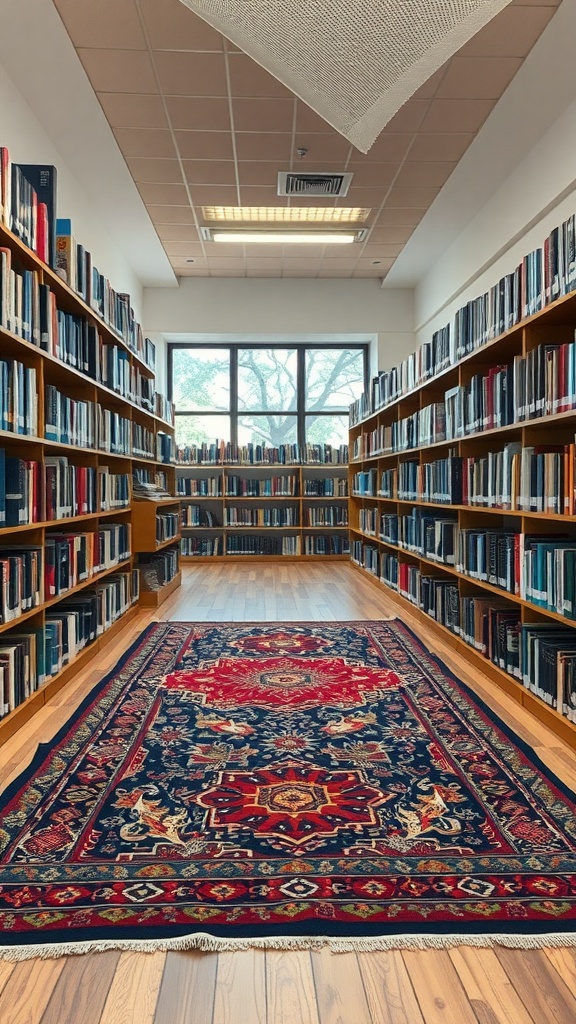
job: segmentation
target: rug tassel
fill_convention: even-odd
[[[147,940],[127,940],[113,939],[100,941],[5,947],[0,947],[0,960],[14,963],[36,958],[45,959],[115,950],[148,953],[171,951],[227,952],[250,949],[301,950],[316,950],[327,947],[332,953],[441,949],[463,946],[482,948],[504,947],[513,949],[576,948],[576,934],[510,935],[405,935],[367,938],[295,937],[275,937],[247,939],[225,939],[198,932],[194,935],[171,939]]]

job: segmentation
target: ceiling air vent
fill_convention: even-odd
[[[283,196],[346,196],[353,176],[352,173],[321,173],[291,172],[278,172],[278,187],[277,194]]]

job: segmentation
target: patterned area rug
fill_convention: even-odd
[[[328,941],[335,950],[454,944],[576,945],[576,824],[573,796],[444,665],[428,653],[407,626],[395,621],[315,624],[219,624],[153,623],[50,744],[40,748],[32,765],[3,795],[0,810],[0,924],[2,955],[12,959],[102,948],[233,948],[238,945],[309,946]]]

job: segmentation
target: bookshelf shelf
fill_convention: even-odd
[[[6,204],[0,216],[0,273],[13,276],[14,288],[0,290],[0,660],[0,743],[4,742],[55,692],[96,655],[101,646],[135,613],[139,598],[140,558],[167,558],[177,565],[176,539],[151,545],[136,556],[133,541],[139,537],[137,503],[132,493],[132,479],[163,478],[165,490],[175,493],[175,471],[171,462],[174,426],[164,418],[170,414],[169,404],[154,391],[154,348],[135,323],[128,296],[115,293],[97,271],[86,277],[88,302],[9,229],[12,212]],[[47,596],[48,575],[58,571],[61,583],[78,579],[91,561],[110,566],[56,595]],[[105,631],[82,649],[57,675],[50,675],[66,647],[68,630],[74,620],[74,650],[97,628]],[[154,523],[156,510],[179,512],[178,498],[151,504],[148,511]],[[90,287],[104,281],[103,289],[92,292],[111,321],[107,323],[90,301]],[[42,601],[18,614],[22,607],[19,586],[25,598],[39,592]],[[67,509],[79,513],[87,500],[96,511],[73,515],[56,514]],[[37,522],[18,523],[22,509]],[[169,584],[173,590],[181,580],[176,570]],[[118,499],[124,503],[102,511],[101,502],[113,504]],[[83,425],[83,433],[70,430],[68,423]],[[118,552],[131,554],[110,565]]]
[[[576,510],[576,350],[575,345],[576,293],[563,296],[367,415],[351,422],[349,443],[351,564],[387,593],[397,606],[444,637],[485,675],[516,698],[572,746],[576,748],[576,726],[571,720],[572,683],[564,660],[576,646]],[[510,590],[470,574],[476,572],[503,581]],[[548,644],[549,662],[538,660]],[[378,394],[378,377],[370,393]],[[433,493],[444,500],[430,502]],[[479,420],[488,429],[475,429]]]
[[[325,507],[341,511],[347,500],[348,466],[344,463],[235,463],[176,465],[176,473],[179,483],[179,497],[185,510],[198,504],[200,522],[187,524],[182,520],[182,558],[184,563],[195,563],[202,559],[271,559],[289,560],[348,559],[348,532],[345,526],[309,526],[304,523],[309,502],[322,502]],[[276,507],[280,510],[295,509],[294,524],[266,525],[251,523],[230,524],[225,521],[232,510],[271,510]],[[251,480],[264,490],[273,489],[275,478],[289,478],[294,493],[264,494],[230,493],[229,480]],[[187,478],[199,486],[204,479],[221,493],[215,495],[193,495],[181,493],[186,487]],[[305,493],[307,486],[325,486],[328,480],[333,489],[343,486],[345,494],[310,495]],[[253,551],[241,550],[235,539],[239,534],[254,540]],[[258,536],[271,539],[272,548],[267,553],[258,550]]]

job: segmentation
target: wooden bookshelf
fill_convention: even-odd
[[[320,549],[321,541],[315,538],[325,538],[329,548],[331,538],[344,547],[348,538],[347,509],[347,493],[321,496],[305,494],[306,481],[335,480],[334,490],[338,490],[338,483],[347,482],[348,470],[347,464],[233,464],[176,465],[177,478],[199,481],[212,478],[214,488],[218,493],[212,496],[179,494],[184,517],[187,506],[198,505],[202,512],[211,513],[215,525],[187,525],[182,521],[182,562],[190,564],[202,560],[265,560],[276,559],[284,561],[347,560],[349,556],[347,549],[341,553],[322,553]],[[248,519],[252,509],[294,509],[294,525],[270,526],[246,524],[230,525],[229,520],[231,510],[246,510]],[[233,538],[245,536],[260,538],[272,537],[276,539],[289,538],[297,551],[264,554],[228,550]],[[231,494],[231,478],[256,481],[264,486],[275,477],[292,477],[293,494],[259,495]],[[186,555],[187,538],[195,538],[209,542],[218,541],[217,554]],[[330,509],[336,519],[345,520],[337,525],[309,525],[307,520],[320,516],[323,508]]]
[[[575,620],[466,572],[459,571],[457,565],[427,557],[426,548],[410,549],[401,538],[397,544],[384,539],[381,533],[382,514],[406,518],[415,508],[436,519],[455,518],[457,537],[460,530],[506,532],[524,537],[569,539],[576,545],[576,515],[559,510],[529,511],[514,504],[517,496],[511,495],[510,507],[423,500],[423,490],[415,500],[399,495],[400,466],[408,461],[423,467],[443,458],[480,459],[514,442],[523,448],[550,451],[573,445],[576,435],[576,409],[550,412],[524,420],[393,451],[372,449],[377,430],[385,429],[443,399],[445,391],[456,386],[468,386],[475,374],[487,374],[490,369],[513,364],[515,357],[526,357],[540,345],[557,346],[573,343],[576,320],[576,295],[572,293],[556,300],[537,313],[462,358],[351,426],[349,475],[352,564],[393,600],[400,614],[405,608],[413,617],[446,639],[492,682],[510,694],[570,745],[576,748],[576,724],[471,645],[442,621],[437,621],[418,604],[419,589],[405,597],[382,577],[383,556],[392,555],[425,576],[457,585],[459,598],[494,598],[506,608],[517,610],[521,625],[556,624],[576,630]],[[374,469],[375,477],[374,494],[354,494],[355,475]],[[395,471],[396,491],[388,496],[378,494],[383,471]],[[376,532],[362,529],[361,514],[364,509],[376,517]],[[353,459],[354,450],[361,453]]]
[[[41,480],[45,480],[45,460],[55,456],[66,457],[69,466],[84,467],[95,472],[108,468],[110,473],[127,476],[128,499],[125,504],[95,511],[82,514],[47,518],[39,504],[35,510],[38,521],[0,527],[0,547],[33,546],[43,551],[41,575],[44,584],[45,541],[52,534],[92,533],[104,524],[125,523],[131,527],[131,557],[111,565],[58,595],[46,598],[43,586],[39,604],[0,624],[0,643],[9,641],[11,635],[44,629],[47,612],[58,608],[60,603],[95,586],[114,574],[127,574],[126,586],[135,584],[136,550],[145,550],[134,540],[143,537],[139,506],[132,498],[132,476],[134,472],[163,473],[172,494],[175,488],[175,474],[173,466],[162,461],[158,445],[159,432],[173,435],[173,426],[135,398],[146,395],[137,381],[154,381],[154,369],[146,363],[142,350],[137,350],[62,280],[55,271],[44,263],[0,221],[0,246],[10,250],[13,270],[34,272],[39,286],[47,285],[55,296],[57,309],[84,319],[97,334],[100,346],[112,345],[122,352],[129,369],[129,378],[136,388],[131,395],[121,393],[122,385],[116,390],[32,341],[26,340],[7,327],[0,308],[0,360],[14,360],[36,373],[37,427],[34,434],[22,434],[9,429],[0,429],[0,447],[6,455],[39,464]],[[53,439],[44,435],[47,423],[46,390],[50,385],[71,399],[91,402],[127,420],[130,443],[129,450],[114,451]],[[136,612],[137,592],[131,590],[132,600],[108,629],[86,646],[56,675],[47,677],[44,684],[0,719],[0,744],[14,734],[56,690],[65,685],[78,670],[94,658],[111,637]],[[149,451],[134,451],[134,431],[137,426],[147,431]],[[179,573],[169,586],[172,590],[181,583]],[[169,503],[178,511],[177,498]]]

